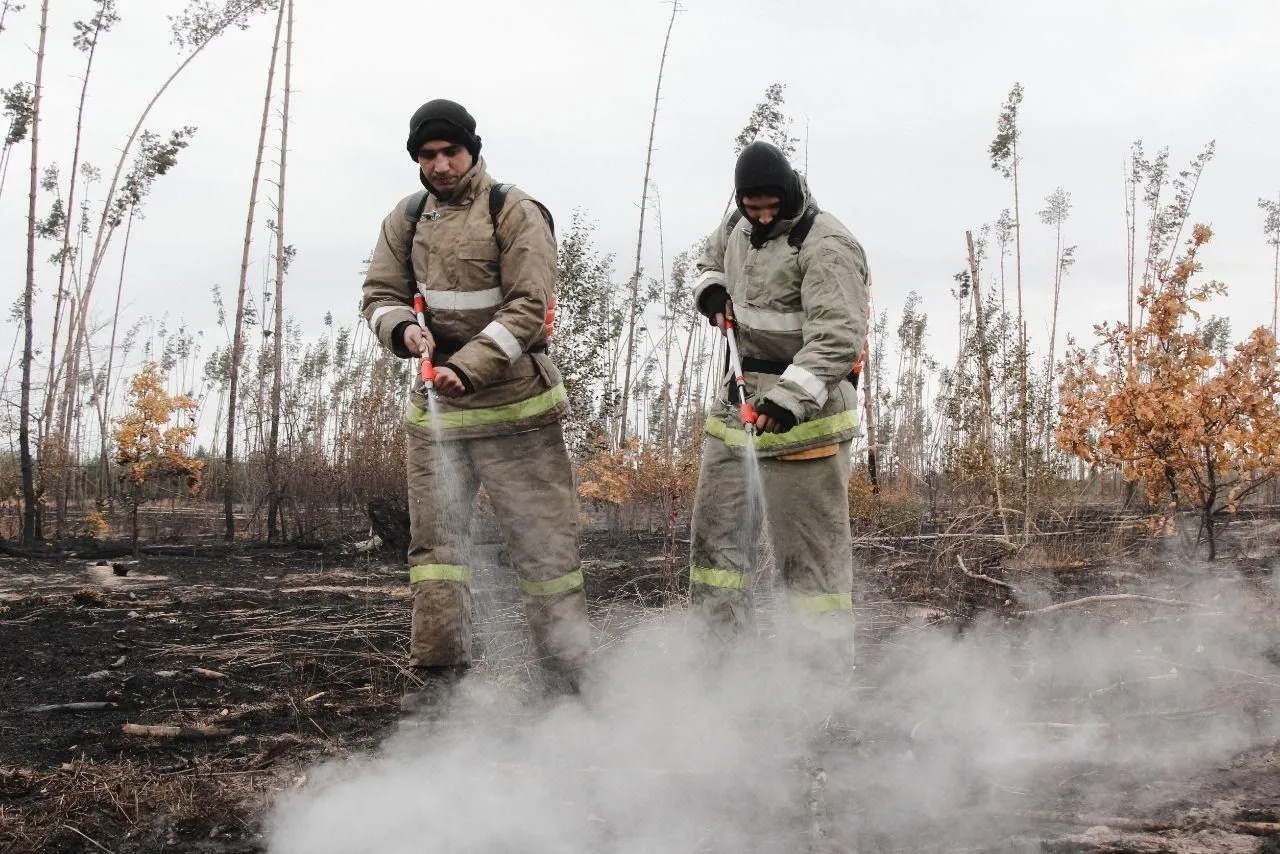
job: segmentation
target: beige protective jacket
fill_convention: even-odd
[[[382,346],[402,357],[409,357],[396,331],[404,322],[417,322],[411,306],[414,292],[425,296],[429,328],[436,342],[433,363],[455,365],[472,385],[472,392],[453,399],[438,397],[438,414],[434,423],[421,394],[413,393],[407,417],[409,426],[449,440],[513,434],[559,420],[568,403],[558,370],[545,351],[546,315],[555,290],[557,250],[550,227],[536,202],[517,188],[511,188],[495,228],[487,203],[492,182],[480,157],[448,201],[429,195],[421,221],[406,216],[407,197],[384,219],[363,286],[362,314]],[[412,281],[404,256],[411,241]]]
[[[731,215],[712,233],[697,266],[694,300],[699,303],[707,287],[725,286],[732,301],[740,356],[789,364],[780,375],[747,371],[744,376],[750,400],[768,399],[794,413],[798,425],[783,433],[762,434],[754,442],[760,456],[778,456],[847,440],[859,433],[856,392],[847,378],[864,351],[869,315],[868,267],[862,246],[832,214],[819,212],[799,250],[788,244],[789,233],[800,217],[778,223],[772,236],[758,249],[751,244],[751,223],[742,217],[730,229]],[[730,405],[726,386],[707,421],[706,431],[732,445],[744,446],[746,438],[736,407]],[[806,182],[801,177],[802,210],[812,202]]]

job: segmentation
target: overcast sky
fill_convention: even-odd
[[[924,296],[933,353],[946,361],[954,346],[953,274],[964,266],[964,231],[994,220],[1011,202],[1010,184],[991,169],[987,154],[1001,103],[1016,80],[1025,86],[1021,128],[1024,275],[1030,333],[1042,352],[1047,334],[1054,235],[1036,219],[1045,195],[1060,185],[1073,195],[1066,239],[1080,248],[1062,297],[1065,330],[1087,335],[1091,323],[1125,315],[1124,160],[1132,140],[1171,149],[1171,162],[1180,169],[1212,138],[1218,143],[1194,205],[1193,219],[1212,223],[1218,236],[1203,257],[1208,273],[1230,284],[1231,294],[1216,310],[1231,315],[1235,336],[1271,319],[1272,255],[1263,238],[1258,196],[1280,197],[1280,3],[1273,1],[1112,0],[873,3],[862,0],[684,0],[672,34],[658,121],[652,176],[661,194],[666,259],[714,228],[732,185],[733,140],[768,84],[781,82],[817,200],[846,224],[865,246],[874,275],[876,309],[896,315],[912,289]],[[579,206],[597,221],[599,246],[617,255],[617,281],[630,275],[650,113],[669,5],[635,0],[475,0],[462,4],[298,0],[286,229],[298,257],[287,282],[287,310],[314,336],[326,311],[343,322],[356,312],[361,268],[383,216],[418,183],[404,146],[408,117],[421,102],[441,96],[459,100],[476,116],[494,178],[515,182],[546,202],[563,226]],[[234,289],[273,22],[266,16],[215,43],[165,96],[147,124],[159,132],[190,123],[200,130],[172,173],[159,181],[133,236],[126,285],[129,317],[165,315],[214,334],[211,288]],[[164,16],[184,6],[175,0],[119,0],[122,23],[102,40],[87,113],[87,158],[108,173],[129,126],[177,61]],[[41,162],[69,163],[81,58],[70,46],[72,19],[92,14],[88,0],[65,0],[52,10]],[[20,294],[24,274],[27,147],[14,156],[0,203],[1,286],[6,305]],[[39,0],[30,0],[0,34],[0,87],[31,78]],[[259,233],[251,282],[261,282],[267,235]],[[658,267],[657,233],[647,233],[645,259],[651,275]],[[57,269],[42,264],[38,279],[48,295]]]

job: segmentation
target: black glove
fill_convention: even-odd
[[[719,285],[711,285],[704,290],[698,302],[698,310],[705,315],[711,325],[715,326],[715,315],[726,313],[726,307],[729,300],[729,296],[726,287]]]
[[[768,416],[782,426],[781,432],[785,432],[796,426],[797,420],[794,414],[786,408],[766,398],[759,403],[756,408],[758,414]]]
[[[474,386],[466,373],[452,362],[447,362],[441,367],[446,367],[453,371],[463,385],[466,394],[470,394],[474,392]]]

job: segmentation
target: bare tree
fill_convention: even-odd
[[[996,460],[994,434],[992,426],[991,373],[987,355],[986,334],[986,321],[981,290],[977,283],[981,282],[977,256],[971,232],[966,231],[966,239],[972,295],[977,325],[979,364],[981,391],[981,416],[983,443],[992,468],[992,487],[1005,538],[1010,535],[1003,501],[1000,472]]]
[[[226,0],[220,7],[209,0],[192,0],[180,15],[170,17],[172,42],[186,54],[144,107],[122,148],[104,198],[87,272],[80,277],[82,283],[68,318],[69,346],[64,347],[61,362],[63,390],[57,429],[61,457],[65,455],[69,439],[68,427],[73,409],[80,375],[79,358],[87,344],[88,328],[86,321],[92,293],[113,236],[124,220],[128,210],[145,196],[155,179],[173,166],[178,152],[187,145],[195,129],[190,127],[171,133],[168,140],[142,129],[149,115],[166,91],[215,38],[232,29],[246,29],[252,14],[266,8],[275,8],[276,0]],[[133,168],[126,174],[125,167],[136,143],[140,145],[141,151]]]
[[[1053,303],[1051,318],[1051,325],[1046,358],[1046,378],[1052,378],[1056,351],[1056,335],[1062,278],[1074,261],[1075,246],[1063,247],[1062,227],[1069,216],[1071,207],[1070,194],[1058,186],[1046,199],[1046,207],[1037,213],[1043,223],[1055,229],[1055,253]],[[1044,447],[1046,455],[1051,451],[1051,413],[1053,406],[1053,383],[1049,379],[1045,391],[1044,422]]]
[[[635,328],[640,309],[640,283],[642,272],[641,258],[643,242],[645,214],[647,209],[653,146],[663,77],[670,39],[676,16],[681,9],[678,0],[671,0],[672,11],[663,45],[655,90],[647,148],[641,198],[634,269],[629,283],[630,293],[630,305],[627,328],[627,336],[618,438],[619,446],[626,441],[628,413],[635,339]]]
[[[107,452],[110,435],[106,421],[107,416],[111,410],[112,398],[112,389],[111,380],[116,352],[116,344],[125,275],[126,262],[133,224],[137,211],[131,207],[126,224],[118,282],[113,311],[111,331],[107,354],[107,362],[103,373],[100,412],[101,431],[100,435],[101,487],[104,493],[110,489],[110,483]]]
[[[1268,244],[1274,248],[1273,273],[1273,312],[1271,328],[1273,338],[1277,336],[1277,316],[1280,311],[1280,201],[1275,201],[1259,198],[1258,204],[1265,214],[1263,230]]]
[[[258,143],[247,211],[232,339],[228,385],[224,466],[222,486],[224,503],[225,539],[232,542],[235,536],[234,507],[235,496],[234,467],[235,431],[239,370],[243,356],[246,288],[255,212],[266,140],[281,31],[285,12],[285,5],[280,5],[271,49]]]
[[[24,343],[19,418],[20,463],[23,495],[22,543],[29,546],[41,538],[40,524],[35,487],[33,459],[30,444],[30,411],[31,368],[33,357],[33,303],[35,288],[35,243],[37,223],[36,208],[39,185],[39,125],[47,29],[49,0],[42,0],[30,125],[31,147],[27,242],[26,277],[23,300]]]
[[[1018,357],[1021,367],[1019,389],[1019,440],[1018,457],[1025,511],[1029,504],[1029,449],[1028,362],[1026,328],[1022,295],[1021,260],[1021,228],[1019,190],[1019,166],[1018,143],[1020,136],[1018,125],[1018,115],[1023,96],[1023,87],[1016,82],[1001,109],[995,137],[989,147],[992,167],[1012,182],[1014,200],[1013,215],[1017,324],[1019,347]],[[1024,518],[1025,529],[1029,534],[1030,518]]]
[[[57,345],[67,286],[67,278],[72,258],[71,236],[74,219],[71,213],[75,210],[77,181],[79,175],[85,105],[99,38],[119,21],[115,8],[115,0],[94,0],[98,10],[88,22],[74,21],[75,34],[72,44],[86,56],[76,117],[76,126],[68,189],[65,202],[61,202],[64,210],[61,247],[58,253],[59,273],[55,300],[43,413],[43,422],[47,431],[51,426],[57,385],[55,375],[57,359]]]
[[[293,30],[293,0],[287,0],[287,21],[284,81],[282,99],[279,172],[277,191],[275,232],[276,240],[274,308],[273,375],[270,433],[268,449],[268,476],[269,490],[268,513],[268,541],[275,541],[281,494],[278,468],[283,332],[283,294],[284,278],[294,250],[285,244],[285,196],[292,62]]]
[[[15,3],[10,0],[3,0],[3,4],[0,7],[0,33],[4,32],[5,28],[5,20],[10,12],[20,12],[25,8],[23,4],[19,4]]]

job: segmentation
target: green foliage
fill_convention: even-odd
[[[1017,125],[1018,113],[1023,96],[1023,89],[1020,83],[1016,83],[1002,106],[998,120],[996,135],[989,147],[992,168],[998,171],[1006,178],[1012,178],[1018,161],[1017,143],[1021,134]]]
[[[24,140],[29,132],[34,113],[34,89],[31,83],[18,83],[8,89],[0,91],[4,105],[3,112],[9,123],[9,127],[5,137],[5,147],[12,146]]]
[[[623,316],[612,304],[612,255],[602,255],[594,243],[594,224],[588,221],[581,210],[575,210],[570,226],[561,240],[557,276],[557,306],[553,337],[554,357],[562,373],[572,412],[566,431],[571,450],[584,450],[602,428],[597,422],[596,414],[599,410],[609,369],[608,355],[613,341],[621,332]]]
[[[226,0],[221,4],[205,0],[192,0],[179,15],[169,17],[171,28],[171,41],[177,47],[191,51],[197,50],[228,29],[246,29],[252,16],[260,12],[277,10],[279,0]]]
[[[777,146],[790,160],[796,152],[796,139],[790,136],[791,119],[785,113],[784,84],[774,83],[766,88],[763,98],[756,106],[735,141],[735,155],[739,154],[748,144],[762,138]]]
[[[139,149],[132,167],[125,177],[123,184],[113,203],[110,222],[113,227],[120,225],[126,214],[140,206],[150,191],[156,178],[165,175],[177,162],[177,154],[188,146],[196,128],[190,125],[171,132],[167,140],[151,131],[144,131],[139,142]]]
[[[73,39],[73,45],[82,52],[90,52],[96,47],[97,41],[101,34],[107,32],[120,20],[115,8],[115,0],[93,0],[97,8],[93,16],[87,21],[76,21],[72,23],[76,33]]]

